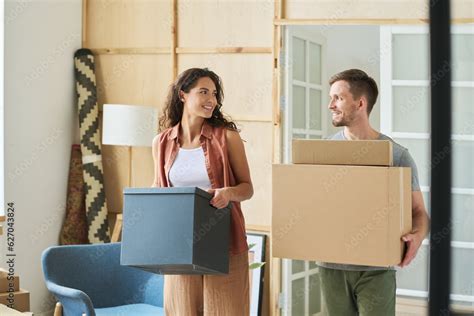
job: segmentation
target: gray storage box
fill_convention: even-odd
[[[228,274],[229,264],[230,204],[226,209],[216,209],[210,205],[211,194],[195,187],[177,187],[175,188],[125,188],[124,193],[124,201],[123,224],[121,254],[121,264],[140,268],[149,271],[162,274]]]

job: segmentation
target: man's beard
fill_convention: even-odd
[[[349,126],[350,124],[354,119],[355,115],[354,111],[351,112],[347,113],[346,114],[346,115],[342,117],[342,118],[340,121],[332,120],[332,123],[334,127],[338,127]]]

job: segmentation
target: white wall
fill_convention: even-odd
[[[328,25],[324,26],[305,26],[300,28],[321,35],[326,38],[327,48],[327,59],[326,66],[328,77],[324,80],[328,81],[331,76],[346,69],[357,68],[365,71],[375,80],[380,88],[380,51],[379,26],[341,26]],[[378,100],[370,116],[371,125],[379,131],[380,125],[380,108]],[[340,128],[332,127],[331,118],[331,114],[328,110],[327,122],[328,120],[328,135],[335,134]]]
[[[57,244],[60,229],[64,216],[71,143],[78,139],[73,58],[73,53],[81,46],[82,0],[6,0],[5,9],[5,203],[13,202],[15,206],[15,270],[20,277],[21,287],[31,292],[31,308],[35,315],[46,315],[53,305],[44,283],[41,265],[41,252],[49,246]],[[1,241],[2,253],[1,267],[5,267],[5,235]]]

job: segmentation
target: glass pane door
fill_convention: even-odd
[[[429,212],[430,179],[432,166],[436,161],[430,161],[430,100],[429,53],[429,37],[427,27],[402,26],[394,27],[381,27],[381,46],[390,47],[388,54],[381,56],[381,104],[382,132],[392,136],[395,140],[409,150],[417,164],[421,188]],[[452,232],[452,271],[451,298],[453,305],[474,306],[474,218],[474,67],[474,25],[452,26],[452,59],[453,127],[452,142],[453,168],[452,197],[453,203],[451,228]],[[397,272],[397,295],[426,298],[428,294],[429,238],[424,240],[415,261],[407,267]],[[440,74],[433,74],[431,79],[435,82]],[[439,153],[440,160],[444,153]]]
[[[285,130],[284,137],[283,156],[286,163],[290,162],[291,152],[291,140],[296,139],[318,139],[326,135],[326,125],[325,121],[326,113],[326,103],[327,85],[322,83],[327,79],[324,69],[325,41],[317,32],[312,32],[294,27],[288,27],[285,33],[285,62],[283,66],[285,77],[285,109],[284,122]],[[282,315],[309,316],[321,315],[322,306],[318,270],[314,262],[284,259],[282,272],[284,305],[282,309]]]

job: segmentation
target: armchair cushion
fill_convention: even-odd
[[[119,315],[134,316],[164,316],[164,309],[162,308],[147,304],[129,304],[131,305],[126,305],[114,307],[103,308],[99,308],[95,309],[96,316],[115,316]]]

